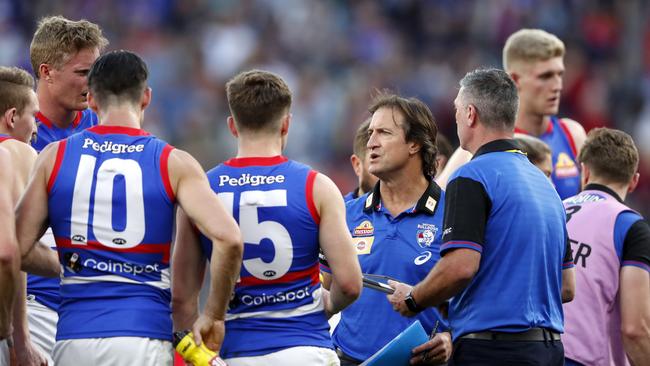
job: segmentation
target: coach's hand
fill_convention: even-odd
[[[398,312],[402,315],[407,317],[411,317],[417,314],[408,309],[404,300],[411,291],[413,287],[400,282],[389,280],[388,285],[392,287],[395,291],[393,294],[387,295],[388,300],[391,304],[394,310]]]
[[[413,355],[410,360],[410,365],[434,365],[443,364],[447,362],[451,356],[453,346],[450,332],[443,332],[441,333],[437,333],[434,338],[431,339],[425,343],[415,347],[412,351]]]
[[[225,324],[224,320],[214,319],[203,314],[201,314],[194,324],[192,329],[196,344],[199,345],[204,342],[209,349],[218,353],[219,353],[224,337],[225,331]]]

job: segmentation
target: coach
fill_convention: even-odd
[[[516,86],[506,73],[498,69],[470,71],[460,82],[461,88],[455,101],[457,129],[461,147],[475,156],[452,175],[447,189],[441,259],[425,279],[412,289],[403,284],[392,284],[398,289],[389,299],[397,311],[410,317],[414,314],[407,305],[414,302],[420,307],[434,306],[451,297],[449,317],[454,343],[451,365],[500,365],[507,361],[530,365],[563,365],[564,354],[560,336],[563,330],[562,295],[563,286],[567,301],[573,295],[573,264],[568,246],[563,205],[552,185],[542,172],[529,162],[512,138],[518,105]]]
[[[436,146],[437,126],[429,109],[423,102],[415,98],[406,98],[392,94],[379,94],[368,109],[372,116],[366,132],[368,136],[368,171],[380,179],[374,188],[355,200],[346,203],[347,224],[356,247],[360,266],[364,273],[385,276],[413,284],[424,279],[439,258],[444,210],[444,193],[432,179],[436,171]],[[402,317],[394,312],[384,293],[369,289],[364,291],[356,302],[341,312],[341,319],[332,336],[342,366],[358,365],[370,357],[411,324],[415,320]],[[446,362],[451,352],[451,338],[448,332],[441,332],[428,342],[423,350],[413,354],[412,362],[417,362],[424,356],[429,364]],[[446,323],[435,309],[430,308],[419,313],[417,317],[427,332],[447,330]],[[325,281],[329,276],[326,260],[321,260]]]

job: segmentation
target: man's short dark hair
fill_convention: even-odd
[[[432,178],[436,175],[436,160],[437,152],[436,141],[438,129],[432,113],[425,103],[416,98],[406,98],[385,92],[382,92],[375,97],[369,109],[371,114],[381,108],[389,108],[398,110],[405,116],[405,121],[402,126],[407,142],[416,142],[421,146],[420,151],[422,162],[423,175]]]
[[[266,130],[275,126],[282,116],[288,112],[292,101],[292,95],[288,86],[280,76],[270,72],[259,70],[250,70],[237,75],[226,84],[227,97],[231,113],[238,126],[243,129],[253,131]]]
[[[518,108],[519,101],[516,86],[511,78],[505,71],[497,69],[477,69],[466,74],[460,82],[461,90],[461,100],[464,105],[472,105],[476,108],[479,120],[487,127],[500,130],[513,130]]]
[[[137,103],[141,100],[142,94],[147,87],[148,69],[144,61],[136,54],[132,52],[123,50],[119,50],[106,53],[98,58],[90,69],[88,76],[88,81],[89,89],[100,104],[114,101]]]
[[[358,128],[355,134],[353,146],[353,153],[362,160],[365,158],[367,150],[367,146],[369,139],[369,135],[368,131],[371,119],[370,117],[363,122],[361,124]]]
[[[637,149],[631,136],[623,131],[606,128],[597,128],[592,130],[588,133],[587,138],[579,154],[579,161],[587,166],[599,177],[608,180],[608,183],[619,183],[626,184],[630,182],[637,171],[639,161],[639,157]]]

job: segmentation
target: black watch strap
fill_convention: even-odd
[[[418,305],[412,295],[412,291],[405,297],[404,301],[406,305],[409,310],[415,313],[418,313],[426,309]]]

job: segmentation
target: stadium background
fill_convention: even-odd
[[[110,41],[109,49],[130,49],[142,55],[150,68],[154,100],[146,115],[144,128],[196,156],[207,169],[232,156],[236,146],[224,124],[228,113],[223,84],[238,71],[255,67],[276,72],[287,80],[294,93],[293,115],[287,156],[310,163],[333,178],[345,194],[357,183],[348,162],[354,130],[368,115],[365,109],[374,90],[385,87],[428,103],[442,132],[456,143],[453,103],[459,79],[468,71],[480,66],[501,67],[501,49],[507,36],[521,27],[540,27],[557,35],[567,44],[566,71],[560,115],[579,120],[587,130],[601,125],[625,130],[633,136],[641,153],[641,185],[628,201],[647,216],[650,212],[650,21],[650,0],[605,1],[601,0],[491,0],[481,1],[459,0],[308,1],[300,0],[124,0],[100,1],[0,0],[0,65],[19,65],[29,70],[29,43],[39,17],[60,14],[72,19],[85,18],[99,24]]]

